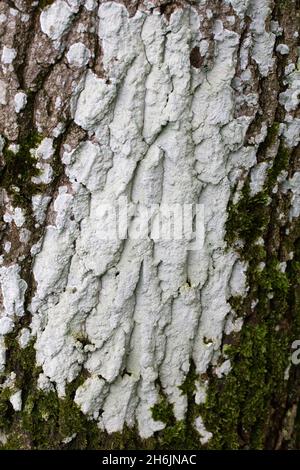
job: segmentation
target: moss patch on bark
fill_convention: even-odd
[[[3,153],[5,162],[4,163],[4,167],[1,173],[0,180],[1,187],[5,188],[9,195],[12,196],[15,204],[21,207],[26,208],[28,204],[31,204],[31,198],[34,194],[45,191],[45,185],[41,184],[36,184],[32,182],[32,177],[36,177],[40,174],[40,170],[36,167],[37,160],[31,151],[39,145],[42,139],[41,135],[35,131],[31,131],[27,136],[18,143],[18,152],[11,151],[6,143]]]
[[[289,232],[283,227],[278,231],[274,210],[282,195],[274,195],[272,191],[281,172],[288,169],[291,152],[280,139],[278,151],[262,191],[251,197],[249,179],[245,184],[240,200],[236,205],[230,204],[227,228],[227,239],[229,246],[240,246],[235,242],[242,239],[243,243],[238,249],[242,259],[248,262],[248,270],[247,274],[249,289],[246,299],[231,299],[232,310],[245,319],[242,331],[224,338],[223,350],[231,360],[232,370],[226,378],[220,379],[211,374],[209,389],[206,403],[200,407],[200,413],[208,430],[214,435],[207,445],[208,449],[252,449],[275,448],[278,435],[286,413],[286,404],[288,396],[288,377],[284,376],[290,364],[291,344],[300,334],[300,320],[299,311],[295,306],[295,294],[300,281],[295,272],[299,269],[299,253],[292,259],[286,259],[287,251],[285,245],[293,246],[300,236],[300,223],[289,224]],[[277,136],[278,125],[269,129],[267,140],[267,147],[272,145]],[[257,243],[259,236],[263,238],[263,245]],[[269,436],[269,430],[273,428],[273,436]],[[277,421],[276,427],[271,423]],[[282,260],[287,264],[281,265]]]

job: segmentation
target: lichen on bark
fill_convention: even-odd
[[[298,51],[299,6],[297,1],[250,0],[140,1],[61,0],[32,2],[2,2],[0,9],[0,105],[3,111],[0,121],[1,175],[1,240],[3,247],[0,269],[1,296],[0,331],[0,438],[3,448],[184,449],[282,449],[299,447],[299,371],[290,361],[291,343],[300,336],[299,297],[300,236],[299,147],[299,62]],[[126,239],[103,240],[100,234],[108,219],[99,209],[103,203],[117,206],[124,197],[137,210],[155,204],[201,204],[204,208],[204,247],[190,251],[189,240]]]

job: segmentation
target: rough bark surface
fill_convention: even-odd
[[[2,251],[0,259],[0,439],[3,448],[87,448],[284,449],[300,447],[300,367],[291,362],[292,342],[300,338],[300,119],[299,0],[145,0],[141,1],[69,0],[1,0],[0,5],[0,162],[1,210],[0,232]],[[105,240],[100,234],[110,217],[99,209],[104,203],[118,205],[125,196],[134,211],[157,204],[201,204],[204,208],[204,246],[199,250],[188,250],[190,239],[162,240],[149,237]],[[131,228],[134,232],[139,217],[132,214]]]

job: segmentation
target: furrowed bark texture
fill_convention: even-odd
[[[198,0],[192,1],[4,0],[0,1],[0,134],[1,162],[0,367],[0,440],[3,448],[43,449],[89,448],[282,449],[300,448],[299,367],[291,362],[292,343],[300,337],[300,208],[299,107],[300,79],[299,46],[299,0]],[[133,208],[149,207],[155,204],[201,204],[204,208],[204,246],[199,250],[188,250],[189,239],[165,240],[148,238],[104,239],[99,235],[111,215],[100,210],[103,204],[118,204],[125,196]],[[131,228],[135,229],[136,217],[131,219]]]

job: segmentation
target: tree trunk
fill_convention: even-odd
[[[300,168],[299,145],[300,125],[299,0],[113,0],[1,0],[0,7],[1,62],[0,67],[1,198],[0,331],[0,439],[3,448],[40,449],[92,448],[97,449],[277,449],[300,448],[300,373],[297,365],[300,334]],[[165,235],[160,230],[166,220],[170,222],[171,233]],[[151,210],[151,218],[142,234],[143,218]],[[181,225],[189,213],[191,226]],[[129,217],[121,217],[121,204]],[[118,234],[111,228],[118,222]]]

